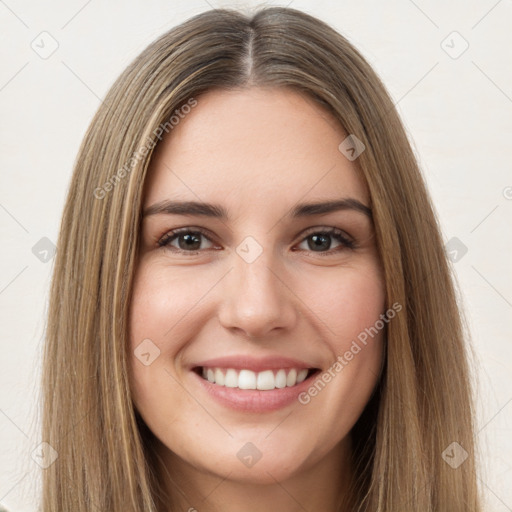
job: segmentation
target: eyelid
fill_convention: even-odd
[[[314,227],[308,228],[304,231],[299,232],[303,238],[307,236],[312,233],[327,233],[331,234],[333,233],[343,235],[347,240],[354,241],[353,237],[343,230],[339,228],[331,226],[312,226]]]

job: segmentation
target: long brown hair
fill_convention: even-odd
[[[164,34],[145,49],[117,79],[90,124],[79,151],[63,213],[51,289],[43,362],[41,413],[43,440],[55,449],[59,458],[43,471],[42,512],[107,510],[116,512],[165,511],[161,476],[151,448],[151,434],[132,406],[129,384],[128,317],[133,275],[136,267],[144,183],[152,152],[162,133],[172,131],[172,117],[192,107],[207,90],[250,87],[286,87],[308,95],[333,114],[347,133],[355,135],[367,147],[355,161],[370,193],[377,241],[385,278],[387,304],[400,303],[404,309],[388,326],[384,372],[374,395],[353,430],[355,474],[353,497],[359,511],[463,512],[480,510],[475,463],[472,390],[469,377],[467,345],[437,218],[399,116],[381,81],[363,57],[342,35],[320,20],[291,8],[262,8],[249,16],[233,10],[213,10],[200,14]],[[450,448],[467,452],[467,459],[456,468],[446,462],[443,453]]]

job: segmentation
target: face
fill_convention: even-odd
[[[371,218],[368,214],[369,196],[358,170],[337,148],[347,135],[329,114],[310,99],[288,89],[255,89],[207,92],[159,145],[150,165],[145,191],[139,263],[136,270],[130,320],[130,381],[134,405],[159,441],[162,457],[189,474],[207,474],[260,483],[280,481],[320,467],[336,468],[349,451],[349,433],[370,398],[380,373],[383,355],[383,329],[363,343],[361,333],[376,323],[385,311],[384,286]],[[309,208],[303,205],[341,201],[336,208]]]

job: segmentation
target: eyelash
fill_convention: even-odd
[[[304,242],[309,237],[316,234],[331,236],[341,243],[339,247],[325,251],[306,251],[309,252],[313,252],[321,256],[328,255],[344,250],[353,250],[357,248],[356,243],[345,236],[343,231],[336,228],[314,228],[316,231],[310,231],[301,239],[300,243]],[[171,249],[167,246],[181,234],[201,234],[211,242],[213,242],[210,238],[208,233],[200,228],[192,228],[186,227],[173,230],[167,233],[158,241],[158,245],[160,246],[181,254],[195,255],[199,254],[203,250],[189,251],[174,247]]]

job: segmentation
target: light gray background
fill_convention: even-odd
[[[512,4],[510,0],[455,1],[397,0],[382,2],[292,0],[290,6],[318,16],[332,25],[356,45],[378,72],[394,98],[418,156],[442,224],[446,243],[456,237],[468,250],[463,256],[459,249],[453,266],[473,337],[479,384],[477,438],[481,445],[483,470],[482,483],[489,511],[512,511],[512,345],[511,341],[512,285],[511,254],[512,184],[511,161],[512,129]],[[252,2],[178,1],[174,0],[130,1],[75,0],[47,2],[0,0],[0,47],[1,169],[0,208],[1,250],[0,299],[2,330],[2,365],[0,375],[0,502],[15,512],[35,511],[39,468],[30,456],[39,444],[37,410],[40,347],[45,324],[46,304],[53,258],[33,248],[44,236],[56,244],[60,219],[76,153],[89,122],[109,87],[131,60],[159,35],[191,16],[213,7],[256,5]],[[59,47],[49,58],[42,58],[30,45],[42,52],[50,50],[52,37]],[[459,56],[466,40],[469,48]]]

